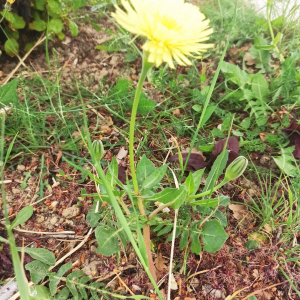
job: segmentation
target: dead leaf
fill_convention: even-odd
[[[163,258],[161,253],[159,253],[156,258],[154,262],[155,266],[156,266],[157,270],[161,272],[163,269],[167,269],[167,265],[166,267],[165,263],[169,262]]]
[[[227,166],[235,159],[239,156],[238,151],[239,153],[239,149],[240,149],[238,140],[234,137],[229,137],[227,144],[226,149],[230,151],[227,163]],[[221,140],[217,142],[212,152],[211,160],[211,164],[215,161],[219,154],[220,155],[221,154],[225,145],[227,139],[225,138],[226,139],[221,139]]]
[[[100,127],[100,131],[102,131],[106,134],[110,134],[112,130],[109,126],[105,125],[103,125]]]
[[[273,232],[272,231],[272,229],[270,225],[269,224],[265,224],[264,227],[265,230],[269,233]]]
[[[259,276],[259,273],[257,269],[254,269],[252,273],[252,275],[255,279],[256,278]]]
[[[116,155],[116,159],[118,163],[119,164],[122,160],[122,159],[126,158],[128,154],[128,150],[125,150],[125,147],[121,147],[119,150],[118,154]]]
[[[266,134],[264,133],[259,133],[260,139],[264,142],[265,142],[265,138]]]
[[[252,57],[249,52],[246,52],[245,57],[244,55],[244,59],[246,63],[248,66],[252,66],[252,65],[256,64],[256,60],[252,58]]]
[[[261,291],[256,294],[259,296],[259,299],[264,300],[268,300],[272,299],[273,295],[271,292],[264,290],[266,291]]]
[[[172,112],[174,116],[178,118],[180,115],[180,109],[176,108],[178,109],[173,110]]]
[[[80,132],[76,131],[72,133],[72,137],[75,139],[80,138],[78,137],[82,137],[81,136]]]
[[[240,220],[245,216],[245,212],[246,208],[244,205],[234,204],[230,204],[228,205],[229,209],[233,211],[233,215],[235,219]]]
[[[57,157],[55,163],[57,166],[59,162],[63,155],[63,154],[60,150],[57,155]]]

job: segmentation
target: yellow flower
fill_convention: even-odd
[[[155,64],[158,67],[163,62],[167,62],[171,68],[174,68],[173,59],[180,65],[191,65],[191,61],[186,56],[193,56],[193,53],[198,54],[213,46],[212,44],[203,44],[203,42],[209,39],[209,35],[214,31],[209,28],[209,20],[205,20],[205,17],[196,6],[184,2],[184,0],[131,0],[130,1],[121,0],[126,12],[116,5],[116,12],[112,14],[118,23],[127,30],[137,35],[146,36],[147,42],[143,45],[143,49],[149,54],[148,61]]]
[[[12,5],[15,1],[16,0],[7,0],[6,2]]]

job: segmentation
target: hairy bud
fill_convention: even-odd
[[[244,157],[243,156],[239,156],[227,167],[224,180],[227,182],[228,182],[236,178],[237,178],[243,174],[248,164],[248,160]]]
[[[95,140],[92,145],[93,147],[93,149],[96,160],[101,160],[104,154],[104,148],[103,144],[101,140]]]

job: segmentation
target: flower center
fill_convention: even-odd
[[[160,16],[160,23],[169,30],[175,30],[179,28],[179,24],[178,23],[175,19],[171,18],[168,16]]]

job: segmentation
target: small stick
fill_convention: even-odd
[[[14,230],[21,232],[29,233],[38,234],[56,235],[65,234],[75,234],[75,232],[73,231],[69,231],[53,232],[44,232],[31,231],[18,228],[14,228]]]
[[[187,281],[191,278],[197,275],[209,272],[210,271],[212,271],[221,267],[223,266],[220,265],[212,269],[203,270],[195,273],[189,276],[186,280]]]

